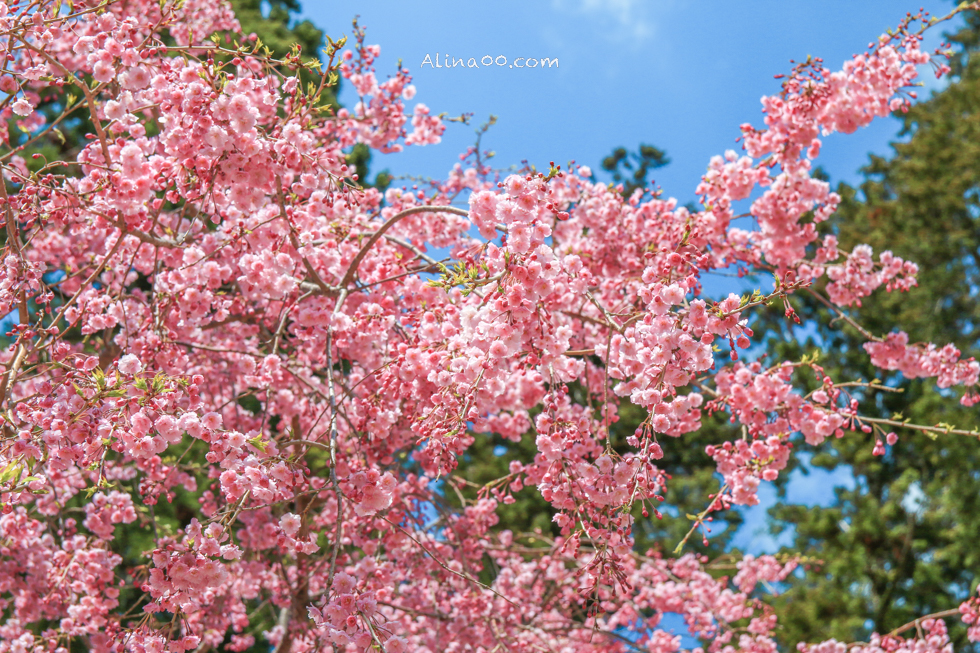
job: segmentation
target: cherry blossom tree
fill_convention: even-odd
[[[866,417],[860,406],[886,387],[876,381],[829,378],[815,359],[768,361],[738,353],[752,345],[751,315],[773,303],[792,320],[794,294],[811,293],[866,336],[866,354],[878,368],[930,379],[975,404],[980,364],[948,345],[916,342],[913,333],[870,334],[846,310],[874,291],[914,291],[916,264],[862,246],[846,253],[818,229],[840,200],[811,170],[825,134],[849,132],[911,104],[919,67],[948,72],[944,55],[920,50],[921,33],[939,20],[913,15],[834,72],[812,58],[784,77],[780,94],[763,99],[764,127],[741,126],[743,152],[713,157],[698,186],[701,212],[638,190],[627,200],[582,168],[502,175],[486,168],[473,152],[441,182],[382,192],[360,186],[344,155],[358,143],[384,153],[439,142],[445,121],[418,103],[405,68],[380,81],[373,67],[379,52],[358,29],[353,43],[329,41],[323,64],[292,54],[277,60],[241,31],[229,7],[212,1],[26,2],[0,3],[3,175],[0,198],[5,228],[0,313],[14,316],[0,380],[0,651],[676,651],[682,639],[659,626],[664,613],[678,613],[707,651],[774,651],[777,622],[766,600],[772,585],[797,572],[799,560],[767,556],[715,561],[684,550],[721,510],[756,503],[759,484],[774,481],[799,446],[818,447],[829,437],[860,438],[879,455],[909,428],[946,438],[976,437],[976,432]],[[656,465],[666,447],[679,447],[708,412],[730,416],[736,436],[708,448],[723,481],[671,555],[633,550],[634,509],[658,519],[669,477]],[[539,454],[452,511],[442,498],[467,482],[456,473],[458,457],[486,433],[534,439]],[[951,651],[944,618],[961,618],[980,642],[980,599],[864,642],[813,642],[810,653]],[[495,510],[529,485],[551,504],[558,538],[499,529]],[[25,162],[30,145],[81,114],[92,124],[87,144],[73,160]],[[716,302],[701,298],[701,274],[732,267],[766,274],[773,287]],[[621,448],[608,437],[624,399],[646,410],[648,416]],[[362,98],[352,109],[333,110],[320,99],[341,76]],[[192,514],[164,520],[169,505],[193,497]],[[62,108],[53,121],[35,109],[44,101]],[[300,85],[299,72],[317,72],[319,84]],[[811,287],[822,276],[830,280],[825,297]],[[804,394],[800,381],[811,377],[821,389]]]

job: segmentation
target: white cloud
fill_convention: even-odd
[[[602,26],[613,29],[606,31],[606,36],[618,40],[625,37],[631,39],[635,45],[651,37],[655,31],[655,26],[646,14],[646,9],[650,4],[641,0],[553,0],[552,4],[557,10],[565,12],[573,12],[587,15],[591,18],[598,18],[606,24]]]

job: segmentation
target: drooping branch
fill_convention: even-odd
[[[355,256],[339,285],[342,289],[348,287],[356,275],[358,267],[371,248],[385,233],[390,228],[406,217],[420,213],[451,213],[465,217],[469,215],[468,211],[453,206],[420,206],[406,209],[389,218],[364,244]]]
[[[280,211],[280,216],[287,224],[287,228],[291,244],[301,259],[308,273],[314,281],[317,288],[324,294],[331,295],[336,294],[336,289],[332,288],[326,284],[306,257],[302,255],[301,248],[292,226],[288,219],[288,214],[286,208],[281,176],[276,174],[277,194],[277,198]]]

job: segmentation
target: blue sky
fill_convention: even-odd
[[[482,143],[496,152],[495,165],[504,169],[527,160],[540,168],[572,160],[598,170],[600,160],[618,145],[634,148],[641,142],[665,149],[672,163],[655,173],[656,184],[683,204],[695,199],[694,190],[711,156],[737,147],[739,123],[761,124],[760,97],[779,92],[774,75],[788,72],[793,61],[819,55],[832,70],[920,5],[937,17],[947,14],[955,4],[947,0],[822,0],[816,3],[799,0],[557,0],[474,2],[463,0],[430,0],[399,3],[379,0],[305,0],[303,15],[335,38],[351,32],[350,23],[356,14],[367,31],[367,42],[381,44],[378,76],[385,79],[401,60],[413,75],[418,92],[412,103],[423,102],[435,113],[474,113],[472,126],[450,124],[441,144],[375,158],[371,168],[399,175],[443,177],[474,139],[474,128],[494,113],[499,118]],[[868,162],[869,153],[887,154],[900,125],[892,118],[880,120],[852,135],[827,137],[819,163],[836,181],[859,182],[859,168]],[[790,502],[828,506],[835,486],[854,487],[849,470],[793,472],[788,492]],[[780,543],[766,533],[765,510],[777,500],[772,487],[761,492],[762,505],[744,511],[747,521],[736,537],[736,545],[753,553],[774,550]],[[437,69],[422,62],[437,59],[443,63],[447,54],[455,58],[507,57],[507,65]],[[558,58],[558,67],[511,68],[517,58]],[[956,22],[929,31],[924,45],[929,52],[941,42],[943,30],[955,29]],[[943,86],[924,69],[925,95]],[[356,99],[348,85],[341,94],[342,103],[353,106]],[[717,277],[713,285],[731,284],[735,281]]]
[[[473,113],[477,125],[493,113],[500,118],[483,143],[497,153],[496,166],[518,165],[525,159],[539,167],[571,160],[596,168],[614,146],[634,147],[641,142],[665,148],[673,163],[656,173],[656,183],[683,203],[694,199],[694,189],[711,156],[736,147],[739,123],[761,123],[760,97],[780,90],[773,75],[789,71],[789,59],[802,60],[809,54],[821,56],[832,70],[919,5],[936,15],[945,15],[955,5],[947,0],[860,0],[805,2],[798,0],[720,2],[716,0],[555,0],[478,2],[435,0],[400,3],[377,0],[305,0],[303,14],[334,37],[351,33],[350,21],[356,14],[367,31],[367,42],[382,45],[378,73],[384,79],[401,60],[412,73],[418,93],[414,101],[425,103],[434,113]],[[856,181],[869,152],[886,153],[897,132],[897,120],[884,119],[853,135],[828,137],[819,163],[837,180]],[[409,149],[403,153],[378,158],[373,169],[387,168],[397,175],[444,176],[462,151],[474,142],[473,126],[452,124],[440,145]],[[437,53],[462,59],[506,56],[507,66],[438,69],[422,64],[427,55],[434,61]],[[517,57],[558,58],[558,68],[510,68]],[[934,48],[940,41],[942,28],[932,30],[925,44]],[[349,87],[340,99],[350,105],[355,101]]]

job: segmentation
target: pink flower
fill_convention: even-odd
[[[133,89],[142,89],[148,86],[150,81],[150,73],[142,66],[137,66],[127,71],[121,75],[121,83],[124,88]]]
[[[389,472],[387,472],[378,480],[377,485],[381,491],[386,494],[392,494],[397,486],[397,481],[393,475]]]
[[[118,369],[120,373],[129,376],[135,375],[142,371],[143,366],[139,358],[132,354],[126,354],[118,361]]]
[[[382,489],[374,485],[366,485],[362,491],[362,499],[360,503],[355,504],[355,512],[359,515],[369,515],[388,508],[392,502],[392,495],[383,491]]]
[[[222,421],[221,415],[215,412],[208,412],[202,416],[201,421],[202,425],[206,428],[212,430],[220,428]]]
[[[389,653],[406,653],[407,650],[405,640],[399,637],[392,637],[385,642],[385,650]]]
[[[353,577],[343,572],[339,572],[334,576],[334,580],[332,590],[335,595],[351,594],[356,586],[356,579]]]
[[[114,100],[111,100],[106,103],[104,109],[106,117],[111,120],[120,120],[126,113],[124,106],[120,103]]]
[[[287,535],[291,537],[297,533],[301,526],[301,519],[298,515],[291,513],[285,513],[280,519],[280,527]]]
[[[508,193],[513,197],[517,197],[523,194],[527,188],[527,184],[524,178],[519,175],[509,175],[503,184]]]
[[[101,83],[107,83],[111,81],[115,78],[116,72],[112,64],[100,60],[93,68],[93,76],[95,80]]]

